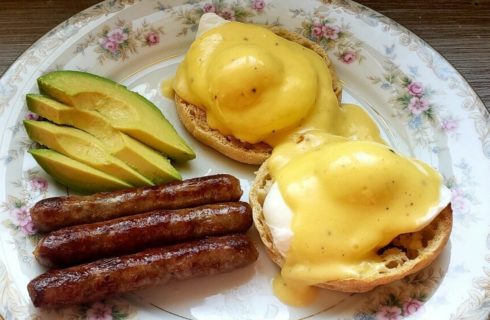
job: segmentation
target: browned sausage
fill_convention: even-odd
[[[160,209],[176,209],[192,207],[206,204],[239,200],[242,194],[239,180],[232,176],[222,174],[173,182],[167,184],[150,187],[135,188],[123,190],[97,193],[89,196],[70,196],[47,198],[36,203],[30,212],[34,225],[41,231],[49,231],[68,226],[107,220],[123,216]]]
[[[179,280],[211,275],[230,271],[248,265],[257,259],[258,253],[254,245],[245,235],[238,234],[219,237],[209,238],[160,248],[150,249],[136,254],[100,260],[90,263],[65,269],[50,270],[34,279],[28,284],[27,288],[33,304],[37,307],[55,307],[93,302],[115,295],[148,287],[166,282],[171,279]]]
[[[233,202],[221,204],[213,204],[188,209],[170,210],[157,210],[146,213],[96,223],[67,227],[50,233],[39,242],[34,252],[35,256],[39,263],[48,267],[73,265],[102,258],[132,253],[148,248],[202,238],[206,236],[216,236],[234,233],[244,232],[249,229],[252,223],[252,215],[250,206],[244,202]]]

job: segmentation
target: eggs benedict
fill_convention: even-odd
[[[284,302],[294,305],[305,305],[314,297],[312,285],[344,292],[363,292],[404,277],[421,269],[431,263],[440,253],[448,240],[452,225],[452,216],[449,204],[451,193],[441,182],[441,176],[426,164],[414,159],[403,157],[387,146],[379,143],[364,141],[350,141],[338,137],[319,143],[315,133],[308,133],[295,143],[290,142],[274,150],[272,156],[259,169],[250,197],[254,213],[254,222],[272,260],[282,268],[280,276],[274,280],[274,291]]]
[[[293,132],[318,129],[350,137],[380,141],[378,128],[363,110],[355,106],[340,106],[339,101],[341,94],[341,86],[326,53],[320,46],[301,36],[276,26],[262,26],[232,22],[225,22],[213,14],[204,14],[199,25],[206,25],[207,29],[196,38],[178,69],[173,82],[177,111],[182,122],[188,131],[201,142],[238,161],[251,164],[260,164],[271,155],[272,149]]]

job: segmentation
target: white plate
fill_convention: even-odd
[[[106,1],[76,15],[47,34],[18,59],[0,80],[0,312],[6,319],[51,318],[125,319],[130,318],[161,319],[303,319],[308,318],[359,319],[399,319],[410,315],[422,319],[485,319],[490,309],[490,239],[489,235],[490,215],[490,133],[489,116],[482,103],[464,80],[443,58],[420,39],[388,18],[351,1],[281,1],[277,0],[189,1],[145,1]],[[75,69],[96,73],[124,83],[156,103],[198,154],[197,159],[180,168],[186,177],[224,172],[236,175],[247,193],[255,168],[230,161],[192,139],[184,130],[177,119],[172,103],[160,94],[161,81],[171,76],[193,38],[198,20],[204,10],[214,10],[227,18],[260,23],[277,23],[319,42],[326,47],[345,86],[344,100],[360,103],[373,115],[390,144],[402,152],[423,159],[440,170],[453,194],[454,228],[449,244],[439,259],[427,269],[405,279],[365,294],[350,295],[324,291],[313,306],[306,308],[293,308],[283,305],[272,295],[270,282],[277,270],[262,251],[256,264],[235,272],[210,278],[177,282],[94,304],[48,312],[34,309],[25,290],[28,281],[43,271],[34,260],[31,252],[37,237],[29,234],[32,226],[25,215],[27,208],[42,198],[67,192],[42,171],[26,152],[31,144],[22,127],[22,120],[32,116],[27,112],[24,97],[27,92],[37,92],[35,78],[48,71],[58,69]],[[260,247],[256,234],[252,229],[251,234]]]

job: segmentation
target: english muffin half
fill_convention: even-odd
[[[337,291],[357,293],[369,291],[380,285],[387,284],[423,269],[434,261],[442,251],[448,241],[452,227],[452,211],[449,204],[432,222],[423,229],[413,233],[401,234],[391,241],[389,245],[379,250],[378,254],[382,258],[384,266],[377,271],[365,274],[361,277],[357,278],[340,279],[317,284],[318,287]],[[281,268],[285,262],[285,257],[280,254],[274,243],[271,232],[266,223],[263,211],[263,205],[266,197],[274,181],[268,170],[268,161],[265,161],[258,170],[250,195],[250,203],[252,207],[254,223],[269,256]]]
[[[215,130],[209,127],[206,117],[206,111],[202,108],[196,105],[190,104],[177,94],[175,94],[175,99],[176,107],[180,120],[191,135],[201,142],[211,147],[230,158],[243,163],[258,165],[262,163],[271,155],[272,147],[264,142],[252,144],[241,141],[231,136],[226,136]],[[321,46],[298,34],[277,26],[264,26],[272,31],[279,36],[299,44],[314,51],[324,60],[330,71],[332,79],[332,88],[340,103],[342,88],[341,83],[336,74],[333,66],[326,52]]]

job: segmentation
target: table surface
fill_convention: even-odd
[[[451,0],[419,0],[405,1],[400,4],[396,1],[374,0],[359,0],[359,2],[389,17],[403,25],[425,40],[439,52],[464,76],[480,97],[488,109],[490,105],[490,0],[471,1]],[[60,23],[76,13],[100,1],[98,0],[79,0],[75,1],[59,0],[0,0],[0,75],[16,60],[16,58],[41,36]]]

